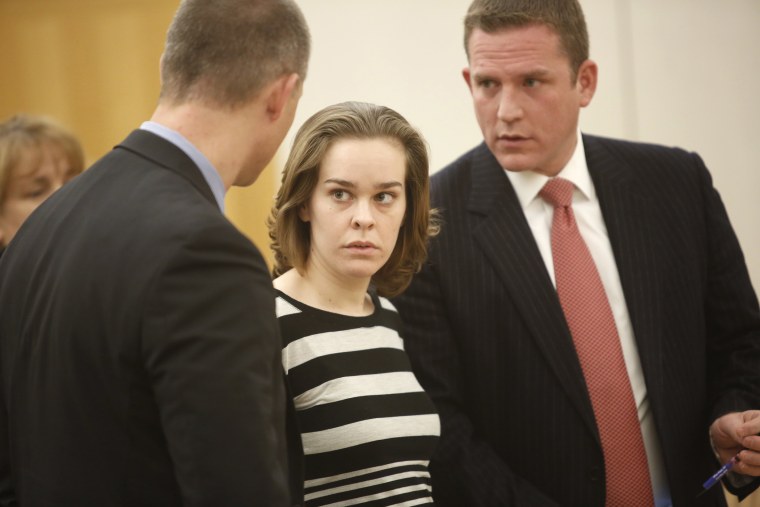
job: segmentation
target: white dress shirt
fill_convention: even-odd
[[[636,343],[619,275],[604,220],[586,162],[581,136],[578,132],[578,142],[571,158],[557,176],[573,182],[574,188],[572,208],[581,234],[587,244],[598,270],[610,304],[621,342],[622,350],[637,409],[653,487],[656,507],[669,507],[671,503],[659,439],[651,412],[646,387]],[[544,175],[533,172],[519,172],[505,171],[518,197],[549,274],[556,288],[551,247],[551,228],[554,210],[552,206],[537,195],[549,178]]]

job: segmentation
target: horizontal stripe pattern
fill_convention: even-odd
[[[308,505],[355,505],[360,504],[383,505],[421,505],[432,504],[430,479],[427,470],[428,461],[422,462],[404,462],[386,467],[375,467],[354,473],[348,478],[341,476],[341,480],[329,483],[324,483],[315,486],[308,480],[305,487],[305,498]]]
[[[394,437],[406,437],[423,436],[429,433],[430,429],[438,424],[438,414],[423,415],[398,417],[388,417],[381,419],[369,419],[325,430],[302,434],[304,450],[307,454],[316,454],[345,448]]]
[[[388,464],[417,459],[424,455],[428,460],[437,442],[437,434],[423,437],[389,439],[373,442],[320,454],[309,454],[305,456],[305,479],[311,480],[340,475],[351,471],[362,470],[384,464]]]
[[[440,425],[434,406],[414,376],[399,333],[401,323],[397,311],[387,299],[372,295],[375,311],[367,317],[351,317],[311,308],[278,291],[277,310],[283,338],[283,363],[294,398],[305,453],[306,505],[424,505],[432,503],[428,461],[437,443]]]
[[[391,329],[376,326],[371,328],[351,329],[334,332],[327,332],[303,337],[287,345],[283,350],[283,354],[288,370],[299,366],[315,358],[331,354],[338,354],[342,352],[354,352],[386,348],[403,351],[403,345],[398,333]]]
[[[374,396],[364,396],[352,397],[331,403],[313,406],[308,410],[299,411],[299,425],[301,432],[306,433],[318,431],[355,422],[359,420],[381,417],[390,417],[428,414],[427,394],[423,392],[411,392],[394,395],[394,404],[390,406],[382,403],[382,398],[387,392]]]
[[[429,485],[417,484],[408,484],[412,481],[393,481],[393,482],[331,495],[321,498],[313,498],[306,497],[307,505],[320,505],[333,507],[366,504],[376,506],[393,505],[433,505],[430,499],[431,489]],[[364,495],[356,497],[357,492]]]
[[[305,488],[309,491],[317,491],[325,489],[323,485],[330,483],[333,487],[337,487],[359,481],[363,482],[378,477],[387,476],[405,472],[411,470],[424,471],[428,465],[429,461],[416,461],[412,460],[386,465],[371,467],[361,470],[349,472],[341,474],[337,474],[329,478],[323,478],[308,480],[305,481]]]
[[[407,393],[411,391],[421,391],[421,388],[415,388],[416,377],[410,372],[395,372],[382,374],[338,378],[325,382],[294,397],[297,409],[306,409],[319,404],[330,403],[355,397],[390,395],[398,393]]]

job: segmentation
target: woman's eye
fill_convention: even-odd
[[[24,193],[24,198],[29,199],[34,199],[38,198],[42,196],[46,193],[47,189],[40,187],[36,187],[38,188],[31,189]]]
[[[394,201],[395,195],[391,193],[387,192],[382,192],[376,196],[376,200],[381,203],[384,204],[388,204]]]
[[[333,197],[334,198],[339,201],[343,201],[348,200],[350,196],[349,193],[343,190],[335,190],[331,192],[331,193]]]
[[[51,185],[49,181],[45,179],[35,179],[34,183],[30,186],[26,187],[22,194],[25,199],[36,199],[44,196],[51,190]]]

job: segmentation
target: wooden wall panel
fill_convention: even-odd
[[[18,112],[26,112],[51,115],[70,127],[81,139],[89,162],[95,161],[152,114],[159,92],[159,62],[167,28],[178,4],[176,0],[0,0],[0,119]],[[275,169],[268,168],[253,187],[233,190],[226,199],[229,218],[256,243],[269,261],[268,240],[264,225],[276,184]]]

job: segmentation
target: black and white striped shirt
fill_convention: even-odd
[[[397,311],[387,299],[373,295],[374,314],[363,317],[347,316],[309,307],[278,291],[277,312],[284,344],[283,363],[294,399],[305,455],[305,497],[307,506],[330,505],[397,505],[408,506],[432,504],[430,480],[427,466],[440,434],[439,418],[432,403],[414,376],[399,333],[401,322]]]

